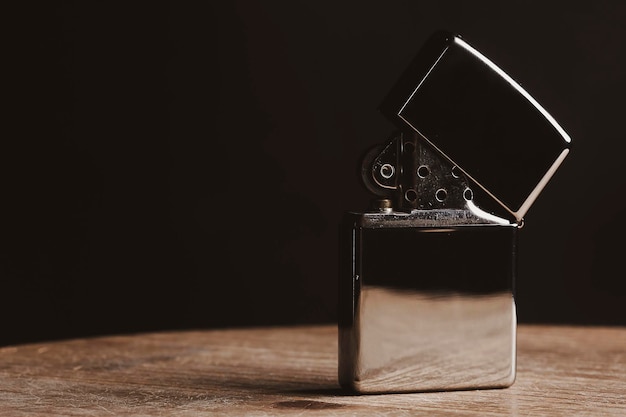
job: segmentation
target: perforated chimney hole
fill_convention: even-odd
[[[424,165],[420,165],[417,170],[417,174],[420,178],[424,178],[428,176],[430,174],[430,170],[428,166]]]
[[[466,188],[464,191],[463,196],[466,201],[471,201],[473,198],[473,193],[471,189],[470,188]]]
[[[411,203],[416,201],[417,199],[417,193],[415,190],[411,189],[410,189],[405,192],[405,199]]]
[[[447,192],[445,189],[441,188],[442,189],[438,189],[435,194],[435,199],[436,197],[437,201],[442,202],[447,198]]]
[[[461,177],[462,173],[460,169],[456,166],[454,166],[451,171],[452,174],[454,178],[458,178]]]

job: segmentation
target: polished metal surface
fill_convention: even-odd
[[[419,134],[453,164],[458,166],[465,174],[520,221],[569,152],[571,138],[547,111],[522,87],[494,63],[458,35],[443,31],[436,33],[426,42],[381,106],[381,110],[402,129],[409,128]]]
[[[429,210],[406,215],[364,214],[347,214],[344,222],[342,247],[351,253],[343,253],[340,285],[339,376],[342,386],[359,393],[374,393],[507,387],[514,382],[515,374],[515,330],[516,320],[513,287],[515,273],[516,225],[487,223],[470,214],[460,215],[461,210]]]

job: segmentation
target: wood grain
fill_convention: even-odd
[[[337,330],[335,326],[311,326],[174,332],[105,337],[0,348],[0,415],[5,416],[160,416],[235,415],[239,416],[324,415],[499,416],[626,416],[626,328],[598,328],[521,325],[518,332],[518,374],[516,383],[508,389],[385,395],[349,396],[340,391],[337,382]]]

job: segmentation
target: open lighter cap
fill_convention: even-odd
[[[422,48],[381,105],[381,111],[404,129],[408,126],[417,132],[438,151],[520,221],[569,152],[571,138],[549,113],[526,91],[500,68],[456,34],[441,31],[435,33]]]

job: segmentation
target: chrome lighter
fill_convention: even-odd
[[[392,119],[399,129],[387,142],[368,151],[362,162],[362,183],[376,196],[368,212],[347,212],[340,227],[339,311],[339,378],[342,386],[359,393],[376,393],[509,387],[514,382],[516,366],[516,318],[514,292],[517,234],[526,212],[569,152],[570,137],[536,100],[501,69],[455,33],[437,32],[427,41],[381,105],[381,112]]]

